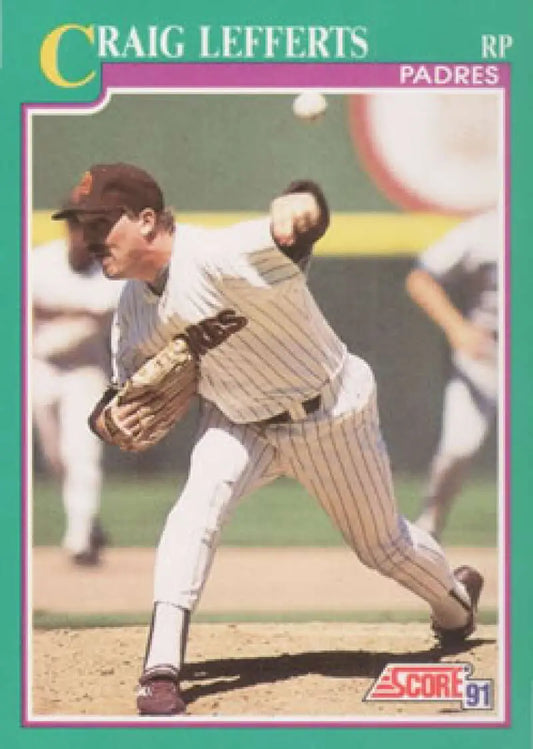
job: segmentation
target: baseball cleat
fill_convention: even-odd
[[[95,519],[92,524],[89,540],[89,548],[81,552],[74,554],[72,558],[74,563],[81,566],[97,566],[100,562],[100,552],[103,547],[108,545],[108,538],[103,529],[98,519]]]
[[[442,627],[432,620],[432,628],[435,635],[442,647],[453,647],[461,644],[474,632],[476,625],[475,619],[479,600],[484,581],[482,575],[475,569],[467,565],[463,565],[454,570],[454,577],[463,584],[470,598],[470,610],[469,617],[465,625],[458,628],[448,629]]]
[[[139,680],[136,703],[139,715],[158,716],[168,716],[181,714],[185,712],[185,703],[180,692],[179,681],[179,673],[172,665],[154,667],[144,672]]]

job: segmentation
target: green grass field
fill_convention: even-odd
[[[222,544],[237,546],[335,546],[343,543],[338,532],[315,501],[296,482],[280,479],[242,501],[224,530]],[[104,487],[101,516],[113,546],[139,546],[152,547],[156,545],[164,520],[182,484],[169,476],[132,478],[114,476],[107,479]],[[452,512],[442,541],[448,545],[475,546],[495,546],[497,541],[497,488],[493,478],[472,475],[468,481]],[[64,523],[58,482],[36,476],[34,483],[34,498],[33,533],[35,545],[58,545],[61,539]],[[404,475],[395,477],[396,490],[401,511],[411,520],[416,514],[423,487],[422,478]]]
[[[257,611],[194,612],[192,621],[202,623],[278,623],[337,622],[384,623],[388,622],[400,624],[419,622],[426,623],[428,618],[427,611],[395,610],[388,609],[379,611],[369,610],[342,611],[336,610],[313,610],[273,612]],[[70,614],[62,612],[33,611],[33,627],[50,630],[66,628],[71,629],[80,629],[101,627],[149,626],[152,612],[123,613]],[[493,625],[498,623],[498,612],[492,608],[479,611],[477,620],[481,624]]]

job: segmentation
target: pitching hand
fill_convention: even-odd
[[[314,196],[307,192],[298,192],[280,196],[272,201],[270,209],[272,235],[278,245],[284,247],[290,247],[297,243],[298,239],[317,227],[321,218],[321,210]]]

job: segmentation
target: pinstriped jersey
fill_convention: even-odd
[[[160,297],[143,282],[135,280],[126,283],[115,319],[113,338],[115,377],[119,385],[148,358],[154,355],[175,335],[191,329],[204,341],[206,331],[223,330],[220,340],[206,346],[201,355],[199,394],[216,404],[227,417],[238,423],[259,421],[286,410],[294,403],[313,397],[339,372],[346,357],[346,348],[328,324],[307,287],[305,273],[275,246],[270,231],[270,219],[266,218],[241,223],[224,229],[209,229],[178,224],[166,284]]]

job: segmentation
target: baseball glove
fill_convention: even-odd
[[[180,336],[174,339],[153,357],[146,361],[116,392],[102,410],[103,422],[107,433],[106,437],[107,441],[126,451],[139,452],[145,450],[159,442],[186,413],[197,388],[198,374],[198,360],[191,351],[185,338]]]

